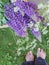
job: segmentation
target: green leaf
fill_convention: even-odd
[[[9,0],[0,0],[0,1],[3,5],[9,2]]]
[[[6,17],[3,17],[2,22],[5,23],[8,21],[4,18]]]
[[[3,14],[1,12],[0,14],[0,22],[1,22],[3,18]]]
[[[1,6],[0,8],[0,13],[3,12],[4,12],[4,10]]]

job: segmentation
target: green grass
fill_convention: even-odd
[[[46,60],[48,63],[49,65],[49,44],[47,44],[47,40],[49,39],[49,33],[48,31],[47,35],[43,36],[45,35],[42,35],[42,40],[43,40],[41,44],[37,39],[37,43],[36,41],[37,45],[33,50],[31,48],[33,47],[33,43],[32,46],[27,49],[26,50],[26,46],[29,46],[31,42],[31,40],[32,42],[34,38],[32,34],[29,32],[29,40],[27,42],[26,38],[22,38],[17,36],[14,32],[14,31],[9,28],[5,28],[7,29],[0,29],[0,65],[21,65],[21,64],[24,60],[25,55],[27,52],[28,51],[31,49],[36,56],[37,48],[40,47],[42,48],[46,51],[47,55]],[[22,48],[21,52],[20,50],[21,53],[18,57],[17,50],[20,48]],[[49,29],[49,28],[48,27],[48,29]],[[18,41],[18,42],[17,43],[17,41]]]

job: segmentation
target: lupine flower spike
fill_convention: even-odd
[[[29,28],[35,37],[41,42],[42,41],[41,36],[41,31],[39,29],[38,25],[35,24],[38,22],[38,19],[40,15],[38,13],[38,9],[37,5],[33,2],[25,2],[21,0],[16,1],[16,0],[13,1],[15,2],[11,1],[11,3],[9,3],[4,6],[5,12],[4,14],[7,19],[8,19],[7,23],[9,26],[10,27],[15,31],[18,36],[22,37],[26,37],[28,35],[27,30]]]

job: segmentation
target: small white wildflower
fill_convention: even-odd
[[[49,13],[49,9],[45,12],[48,14]]]
[[[49,26],[49,22],[48,21],[47,26]]]
[[[40,22],[36,22],[36,23],[38,26],[39,28]]]
[[[21,52],[19,51],[17,51],[17,55],[20,56],[21,54]]]
[[[13,3],[17,1],[18,0],[11,0],[11,3]]]
[[[30,23],[29,22],[28,27],[32,28],[32,27],[34,24],[31,20]]]
[[[14,8],[14,12],[18,12],[19,9],[21,9],[17,6],[15,7]]]
[[[39,4],[38,5],[38,9],[40,9],[44,7],[45,6],[41,3]]]
[[[16,43],[18,43],[18,44],[22,42],[19,38]]]
[[[35,32],[39,31],[39,28],[38,24],[35,24],[34,29]]]
[[[39,31],[39,30],[38,26],[37,28],[34,28],[35,33],[36,32]]]
[[[33,26],[38,27],[38,24],[37,23]]]

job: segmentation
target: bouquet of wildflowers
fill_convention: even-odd
[[[26,2],[19,0],[13,2],[12,0],[11,3],[8,3],[4,5],[4,16],[6,17],[7,21],[6,22],[8,25],[10,27],[15,31],[17,35],[21,37],[25,37],[28,36],[27,30],[30,29],[30,30],[37,39],[41,42],[42,41],[41,36],[40,24],[44,24],[42,23],[44,19],[44,17],[41,17],[43,16],[39,14],[37,5],[33,2],[34,3],[30,2]]]
[[[13,3],[13,0],[11,0],[11,2],[4,5],[4,18],[2,14],[3,20],[1,17],[0,19],[2,19],[2,23],[3,22],[13,29],[16,33],[17,35],[21,37],[25,37],[29,35],[28,34],[27,30],[30,29],[30,30],[35,37],[41,42],[42,40],[41,35],[42,33],[40,29],[41,28],[41,24],[42,26],[47,25],[45,26],[49,25],[48,21],[47,23],[44,16],[44,12],[41,16],[41,13],[39,13],[40,8],[39,10],[40,6],[39,8],[40,4],[38,7],[37,4],[33,2],[29,2],[18,0],[17,1],[15,0]],[[1,2],[0,4],[1,9],[2,7]],[[0,12],[3,13],[3,10]],[[0,24],[1,26],[1,21]],[[44,9],[44,8],[43,7],[43,9]],[[1,14],[0,13],[0,15],[1,15]],[[48,16],[47,15],[47,17],[48,17]],[[7,20],[7,21],[6,22],[6,20]]]

